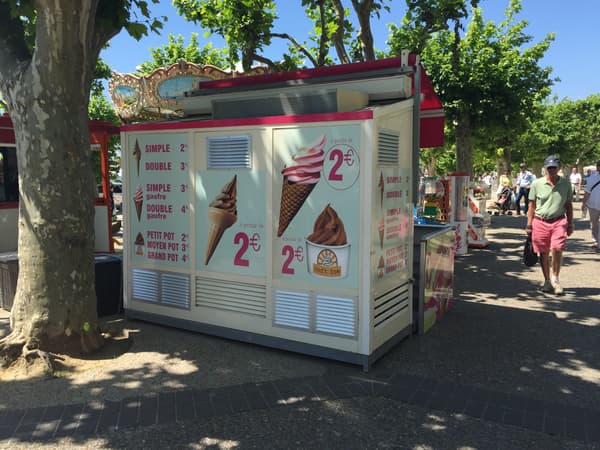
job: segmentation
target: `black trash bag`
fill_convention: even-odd
[[[538,263],[538,257],[537,253],[535,253],[533,248],[532,241],[531,233],[528,233],[525,243],[523,251],[523,262],[527,267],[531,267]]]

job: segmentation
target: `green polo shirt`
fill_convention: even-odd
[[[572,202],[573,193],[571,183],[561,176],[554,187],[547,181],[546,176],[535,180],[532,184],[529,196],[529,201],[535,201],[535,215],[548,219],[564,215],[566,214],[565,203]]]

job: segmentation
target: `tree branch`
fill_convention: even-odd
[[[318,67],[318,63],[310,53],[292,37],[286,33],[271,33],[271,37],[275,37],[289,40],[297,50],[303,54],[310,60],[314,67]]]
[[[337,29],[335,33],[331,38],[335,49],[341,64],[346,64],[351,62],[345,47],[344,43],[345,21],[344,8],[340,0],[332,0],[336,15],[336,19]]]

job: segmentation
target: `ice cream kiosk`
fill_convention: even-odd
[[[124,182],[124,305],[127,316],[230,338],[363,365],[364,369],[412,330],[413,197],[415,132],[425,133],[432,142],[443,138],[443,112],[439,101],[422,116],[412,106],[422,98],[421,110],[434,95],[433,91],[414,95],[413,79],[426,75],[412,56],[298,71],[200,82],[183,100],[185,117],[180,120],[126,125],[121,128]]]

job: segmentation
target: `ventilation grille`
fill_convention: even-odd
[[[399,158],[399,139],[400,141],[399,133],[387,130],[379,130],[378,139],[378,164],[398,164]]]
[[[404,310],[409,306],[409,293],[410,283],[407,282],[397,288],[390,291],[375,299],[374,312],[374,327],[376,328],[394,319]]]
[[[357,317],[355,306],[355,302],[350,298],[344,298],[325,296],[317,296],[316,301],[316,332],[349,336],[355,336]]]
[[[358,319],[356,298],[346,298],[323,295],[317,295],[312,292],[275,291],[274,298],[275,305],[273,324],[279,326],[290,327],[307,331],[318,334],[327,334],[355,338],[357,333]]]
[[[189,276],[164,272],[160,272],[138,269],[132,270],[132,296],[134,300],[146,301],[177,308],[189,309],[190,305],[190,285]]]
[[[244,314],[266,318],[266,285],[225,281],[220,279],[196,277],[196,306],[221,310],[233,311]]]
[[[189,276],[176,274],[170,274],[164,273],[161,277],[161,303],[170,306],[189,309],[190,303],[190,287]]]
[[[158,302],[158,292],[159,274],[156,272],[138,269],[134,269],[132,275],[132,295],[134,299],[151,302]]]
[[[283,291],[276,291],[275,296],[275,304],[274,323],[277,325],[310,330],[310,299],[308,294],[295,292]]]
[[[249,135],[241,135],[237,136],[207,137],[208,147],[208,168],[219,169],[244,168],[251,169],[251,139]]]

